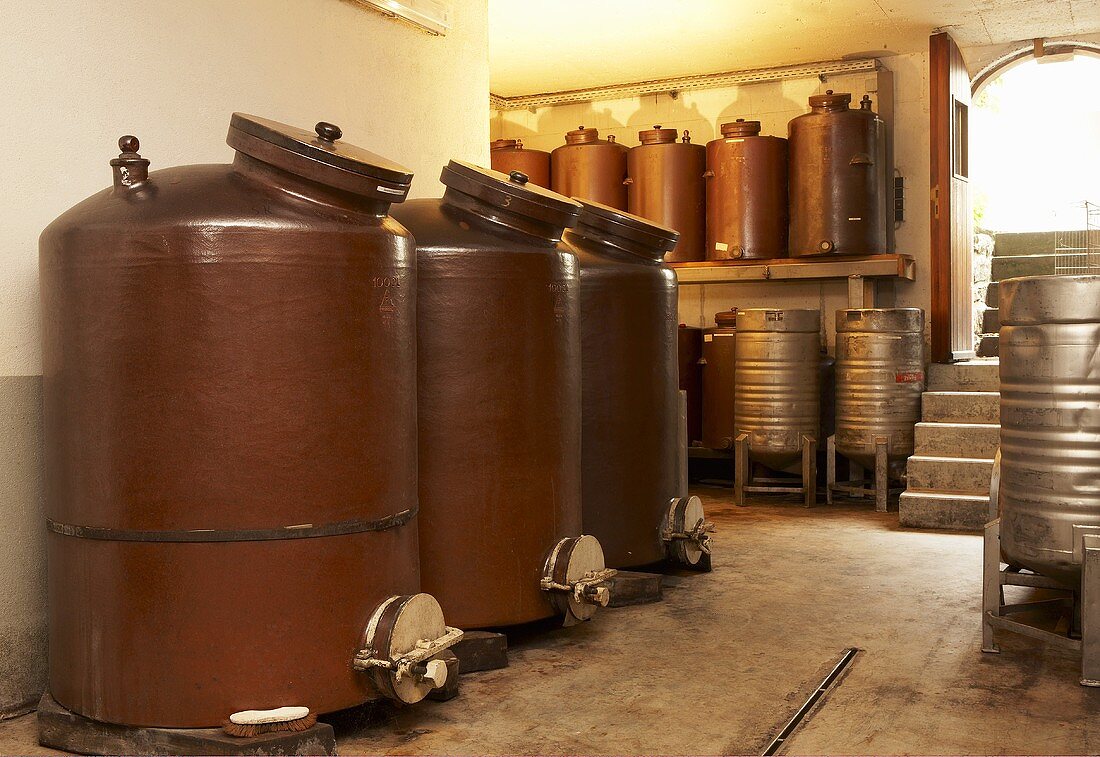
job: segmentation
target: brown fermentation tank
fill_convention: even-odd
[[[598,129],[581,126],[576,130],[570,131],[565,135],[566,143],[551,152],[551,178],[553,190],[567,197],[574,197],[604,204],[620,210],[627,210],[627,189],[624,183],[627,172],[627,156],[628,148],[616,142],[613,135],[604,140],[599,139]]]
[[[788,145],[786,139],[770,136],[760,136],[760,122],[739,120],[721,126],[722,138],[711,141],[706,145],[707,183],[706,202],[707,214],[706,258],[710,260],[786,258],[788,243]]]
[[[681,323],[678,330],[678,355],[679,389],[686,393],[687,403],[687,418],[688,444],[690,445],[702,439],[702,367],[700,363],[702,356],[702,329]]]
[[[416,675],[396,681],[380,666],[359,673],[352,659],[372,640],[367,625],[378,608],[374,647],[400,653],[387,639],[414,614],[427,622],[412,639],[443,634],[437,603],[419,591],[416,520],[415,241],[386,213],[406,196],[412,177],[407,170],[342,141],[338,127],[321,123],[311,132],[236,113],[227,140],[237,152],[233,164],[181,166],[150,173],[134,137],[122,138],[112,186],[82,202],[52,223],[41,236],[40,265],[43,310],[44,416],[50,615],[50,692],[64,707],[91,719],[139,726],[214,727],[238,710],[302,704],[319,713],[345,708],[387,693],[412,702],[430,689]]]
[[[797,256],[830,254],[845,255],[890,253],[887,219],[887,190],[892,172],[886,164],[886,144],[884,123],[871,109],[871,99],[865,95],[858,109],[850,109],[851,94],[829,92],[809,97],[811,112],[794,118],[789,124],[790,200],[790,255]]]
[[[528,149],[523,146],[521,139],[499,139],[491,142],[490,149],[491,165],[492,169],[506,174],[512,171],[519,171],[527,175],[531,184],[547,188],[551,187],[550,168],[550,154],[544,151]]]
[[[707,532],[674,533],[666,527],[679,495],[678,388],[676,345],[677,286],[675,274],[661,263],[664,255],[676,242],[676,232],[606,206],[584,202],[576,228],[565,235],[566,242],[576,253],[579,262],[582,353],[582,482],[584,531],[601,540],[609,566],[623,568],[652,564],[677,551],[670,549],[672,541],[689,542],[688,564],[698,564],[707,549]]]
[[[705,331],[703,337],[703,367],[702,371],[703,395],[702,441],[704,447],[721,450],[732,449],[735,436],[734,427],[735,377],[735,345],[737,308],[715,314],[716,327]]]
[[[447,618],[463,629],[509,625],[542,619],[566,610],[568,618],[587,618],[606,594],[593,585],[576,596],[561,589],[604,567],[598,541],[581,533],[579,276],[576,257],[560,241],[565,228],[573,224],[581,206],[567,198],[527,183],[523,173],[506,175],[453,160],[443,169],[444,198],[411,201],[394,212],[416,237],[418,266],[418,347],[420,548],[423,582],[453,616]]]
[[[706,168],[706,147],[690,143],[690,132],[684,131],[681,141],[677,141],[677,130],[658,126],[639,132],[640,144],[629,151],[627,169],[628,209],[632,213],[678,231],[681,237],[675,248],[665,256],[666,262],[703,261],[705,257],[706,189],[704,175]]]

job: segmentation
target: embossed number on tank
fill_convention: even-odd
[[[566,313],[566,295],[568,292],[568,284],[555,282],[547,285],[552,295],[553,301],[553,313],[556,321],[561,321],[564,317]]]
[[[378,310],[383,324],[387,325],[391,323],[398,311],[396,299],[401,294],[391,291],[400,288],[401,284],[400,276],[396,275],[390,276],[376,276],[372,278],[372,284],[374,288],[380,290]]]

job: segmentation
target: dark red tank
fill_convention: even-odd
[[[238,151],[233,164],[180,166],[150,173],[134,137],[124,137],[114,167],[114,185],[65,212],[42,233],[40,245],[50,618],[50,692],[66,708],[92,719],[138,726],[215,727],[236,710],[299,704],[324,713],[380,696],[377,687],[351,665],[373,613],[389,596],[419,591],[416,521],[414,240],[386,213],[406,196],[412,176],[406,169],[339,140],[339,128],[319,123],[315,133],[236,113],[227,140]]]
[[[702,442],[704,447],[719,450],[732,450],[735,437],[735,394],[736,322],[737,308],[715,313],[715,327],[703,331],[702,391],[703,395],[702,422]]]
[[[702,440],[702,367],[700,363],[702,356],[702,329],[681,323],[678,330],[678,355],[679,389],[686,392],[687,404],[687,428],[689,445]]]

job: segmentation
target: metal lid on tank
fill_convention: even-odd
[[[594,201],[577,198],[573,198],[582,207],[574,232],[582,236],[588,236],[587,232],[593,232],[596,239],[614,244],[621,242],[620,246],[629,251],[659,261],[663,259],[665,253],[674,248],[680,235],[677,231],[654,223],[646,219]]]
[[[529,182],[529,176],[519,171],[512,171],[508,174],[452,159],[443,169],[440,179],[444,186],[475,198],[491,206],[530,218],[564,230],[573,225],[581,209],[580,204],[564,196]]]
[[[343,190],[393,203],[405,201],[413,176],[410,170],[374,153],[340,140],[342,132],[338,126],[324,122],[318,123],[312,132],[267,119],[241,113],[233,113],[226,142],[235,150],[299,176]]]
[[[1000,325],[1018,326],[1057,323],[1100,323],[1100,275],[1049,275],[1014,278],[1000,281]]]
[[[821,324],[820,311],[815,309],[785,309],[751,308],[738,310],[736,321],[736,327],[738,331],[796,332],[809,333],[819,333]]]
[[[734,306],[732,309],[717,312],[714,317],[715,325],[721,328],[736,328],[736,323],[738,308]]]
[[[522,149],[522,141],[518,139],[498,139],[492,141],[490,144],[490,150],[493,151],[504,149]]]
[[[672,128],[664,128],[660,125],[655,125],[652,129],[642,130],[638,134],[641,144],[662,144],[675,143],[677,139],[678,133],[676,129]]]
[[[722,124],[720,128],[722,136],[727,138],[755,136],[759,135],[761,128],[761,123],[755,120],[749,121],[739,118],[736,121]]]
[[[851,332],[924,333],[924,311],[919,308],[868,308],[864,309],[840,309],[836,311],[836,333]]]
[[[587,128],[582,125],[575,130],[568,131],[565,136],[566,144],[572,145],[577,144],[590,144],[599,142],[599,131],[595,128]]]
[[[815,111],[828,111],[847,110],[851,101],[852,97],[850,93],[836,93],[832,90],[827,90],[825,94],[821,95],[814,95],[809,97],[809,105]]]

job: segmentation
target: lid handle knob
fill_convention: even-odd
[[[529,176],[521,171],[514,170],[509,173],[509,178],[511,181],[520,185],[525,185],[529,180]]]
[[[654,125],[653,129],[655,130],[659,130],[663,127],[662,126],[658,124],[659,125]]]
[[[125,135],[119,138],[118,143],[119,148],[122,153],[138,153],[140,145],[138,138],[132,135]]]
[[[334,142],[342,137],[342,130],[336,125],[326,122],[318,122],[315,127],[315,131],[320,139],[326,142]]]

